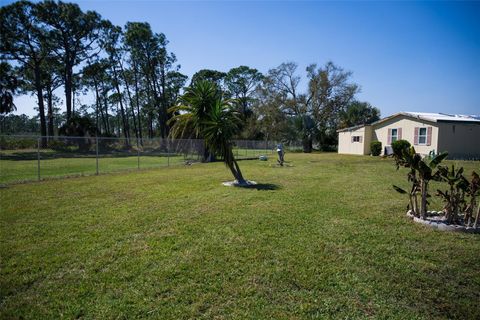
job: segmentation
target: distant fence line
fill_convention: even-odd
[[[107,137],[36,136],[30,135],[0,135],[0,183],[39,180],[50,177],[59,177],[73,175],[88,175],[129,169],[152,168],[199,162],[205,157],[205,147],[203,139],[178,139],[146,138],[142,139]],[[234,156],[238,159],[250,159],[257,158],[261,155],[269,155],[273,153],[278,142],[273,141],[245,140],[234,140],[233,145]],[[284,143],[286,151],[295,151],[301,149],[301,143]]]

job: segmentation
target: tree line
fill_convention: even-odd
[[[2,129],[16,130],[24,124],[26,128],[32,128],[31,122],[5,114],[15,111],[14,96],[21,94],[31,94],[36,98],[37,104],[39,133],[43,136],[68,135],[92,135],[124,137],[127,145],[142,142],[144,138],[168,137],[177,111],[173,108],[180,100],[181,95],[200,80],[214,83],[222,96],[232,101],[241,118],[241,124],[236,131],[236,138],[293,141],[302,140],[304,151],[310,152],[314,146],[324,149],[334,148],[337,143],[337,129],[363,123],[371,123],[379,118],[379,111],[368,103],[355,100],[360,87],[352,81],[352,73],[330,62],[320,66],[313,64],[307,67],[304,76],[307,83],[306,91],[300,88],[301,78],[297,63],[285,62],[263,74],[254,68],[242,65],[226,72],[204,69],[194,74],[188,83],[188,77],[180,72],[181,68],[174,53],[168,51],[168,41],[164,33],[155,33],[147,22],[127,22],[124,27],[116,26],[93,11],[84,11],[76,4],[48,0],[40,2],[19,1],[0,8],[0,84]],[[87,94],[94,99],[92,104],[81,103],[81,98]],[[185,130],[183,138],[193,138],[194,132]],[[61,113],[59,106],[65,105],[65,112]],[[41,142],[47,146],[48,137]]]

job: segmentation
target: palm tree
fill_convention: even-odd
[[[233,100],[227,100],[223,99],[222,94],[215,83],[201,80],[195,82],[192,86],[188,87],[183,95],[181,96],[179,104],[169,109],[174,115],[168,123],[173,125],[169,134],[173,137],[184,137],[186,132],[193,132],[196,138],[203,138],[206,146],[208,150],[222,157],[225,164],[231,171],[238,185],[247,185],[232,151],[232,137],[237,133],[241,120],[238,113],[234,111]]]

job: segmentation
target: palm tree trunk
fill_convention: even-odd
[[[313,143],[311,138],[305,137],[307,138],[303,138],[302,142],[303,146],[303,152],[306,153],[311,153],[313,148]]]
[[[246,184],[246,180],[244,178],[236,160],[233,160],[234,165],[236,169],[237,175],[237,177],[236,178],[239,184]],[[232,156],[233,158],[233,154],[232,152]]]
[[[224,160],[227,166],[228,166],[232,173],[238,184],[243,185],[247,184],[246,183],[245,179],[244,179],[240,169],[237,162],[234,157],[233,152],[231,146],[228,151],[228,157],[225,157]]]

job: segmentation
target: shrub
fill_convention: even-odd
[[[37,148],[38,140],[34,138],[25,138],[13,137],[3,136],[1,137],[0,138],[0,150],[7,150],[28,149],[35,149]]]
[[[393,142],[392,143],[391,145],[394,155],[399,155],[403,152],[401,151],[404,150],[408,149],[411,145],[407,140],[397,140]]]
[[[371,150],[371,155],[374,156],[379,156],[381,153],[382,147],[382,143],[379,141],[372,141],[370,146]]]
[[[48,147],[53,150],[58,151],[66,151],[68,150],[68,146],[66,142],[65,141],[57,140],[50,140],[48,143]]]

